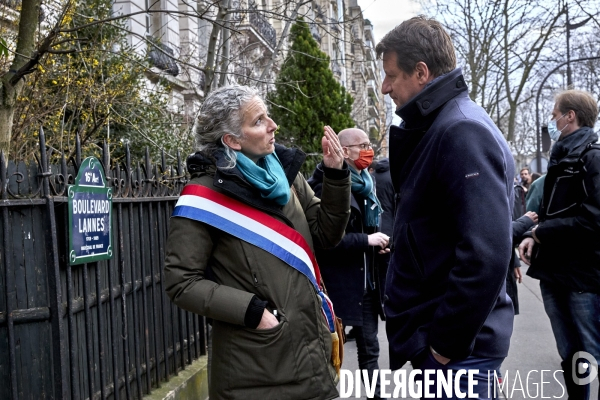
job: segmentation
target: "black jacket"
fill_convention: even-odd
[[[505,292],[505,280],[511,257],[514,160],[504,138],[483,109],[470,100],[460,69],[456,69],[432,82],[396,113],[404,120],[400,127],[392,126],[390,130],[391,175],[397,195],[396,214],[393,235],[394,246],[387,277],[385,311],[392,369],[398,369],[408,360],[417,358],[431,346],[442,355],[454,359],[463,359],[471,355],[483,357],[505,357],[508,352],[514,316],[511,303]]]
[[[380,217],[380,231],[391,237],[393,231],[394,209],[394,190],[390,174],[390,165],[388,157],[378,161],[374,174],[376,178],[376,194],[380,202],[383,212],[383,213]]]
[[[517,282],[514,273],[514,269],[520,267],[520,261],[514,250],[512,253],[510,265],[507,275],[506,286],[506,291],[512,301],[515,315],[519,315],[519,306]],[[518,246],[523,238],[523,235],[532,227],[534,223],[532,219],[524,215],[512,222],[513,246]]]
[[[379,288],[384,278],[379,275],[375,262],[375,248],[368,245],[368,234],[373,233],[377,229],[365,227],[363,223],[362,205],[365,199],[353,193],[351,197],[350,217],[342,240],[334,249],[316,249],[316,256],[328,294],[335,308],[336,315],[342,319],[345,325],[362,326],[362,306],[363,296],[368,284],[372,284],[371,288],[377,292],[377,297],[381,299]],[[319,164],[308,181],[314,191],[316,196],[320,197],[322,193],[323,171],[322,164]],[[383,317],[383,308],[380,301],[377,306],[378,313]]]
[[[600,293],[600,150],[592,149],[582,154],[588,145],[597,141],[598,137],[590,128],[584,127],[565,138],[575,135],[572,140],[577,140],[577,135],[586,135],[587,139],[570,149],[567,155],[557,160],[556,165],[550,166],[544,184],[544,191],[539,218],[539,225],[535,232],[541,244],[535,246],[532,259],[532,264],[526,273],[531,277],[563,285],[574,291]]]

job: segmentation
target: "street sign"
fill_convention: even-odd
[[[82,163],[74,184],[69,186],[68,191],[69,235],[70,242],[69,255],[69,264],[74,265],[112,258],[112,247],[112,231],[111,227],[112,217],[112,189],[107,186],[103,168],[99,160],[94,157],[88,157]]]

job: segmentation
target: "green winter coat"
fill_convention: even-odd
[[[287,399],[331,399],[338,396],[335,379],[336,375],[331,362],[331,336],[321,310],[321,301],[314,288],[307,278],[284,262],[267,252],[217,229],[193,220],[176,217],[171,219],[166,252],[165,276],[167,293],[174,303],[184,309],[212,319],[212,350],[209,375],[209,392],[211,400],[226,399]],[[288,204],[282,208],[265,200],[243,178],[237,169],[226,170],[218,169],[208,160],[197,153],[191,162],[197,172],[190,184],[206,186],[258,208],[293,227],[304,236],[310,246],[333,247],[341,240],[349,216],[350,206],[350,180],[348,175],[342,179],[324,179],[323,200],[319,200],[298,170],[305,157],[302,152],[277,146],[276,150],[293,190]],[[263,331],[244,327],[244,319],[249,303],[254,295],[269,302],[269,308],[278,310],[281,322],[278,326]]]

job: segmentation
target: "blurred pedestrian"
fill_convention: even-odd
[[[531,172],[529,168],[530,167],[525,167],[520,170],[520,176],[521,180],[520,184],[524,187],[526,192],[528,191],[531,183],[532,182],[531,177]]]
[[[527,193],[526,198],[526,210],[535,212],[539,214],[541,201],[542,200],[544,184],[546,176],[547,175],[543,175],[531,182],[530,189]]]
[[[593,129],[598,117],[598,105],[596,99],[588,92],[576,90],[566,90],[557,94],[548,129],[551,139],[556,141],[551,151],[539,215],[539,222],[527,235],[519,247],[519,253],[524,262],[531,265],[526,274],[539,280],[545,309],[548,315],[556,341],[568,394],[570,399],[589,399],[590,383],[584,384],[577,378],[579,371],[585,371],[579,352],[585,352],[600,361],[600,146],[596,144],[598,136]]]

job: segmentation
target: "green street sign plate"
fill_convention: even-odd
[[[69,265],[74,265],[112,258],[112,189],[108,187],[102,165],[96,157],[88,157],[82,163],[74,184],[69,186],[68,191],[69,235]]]

